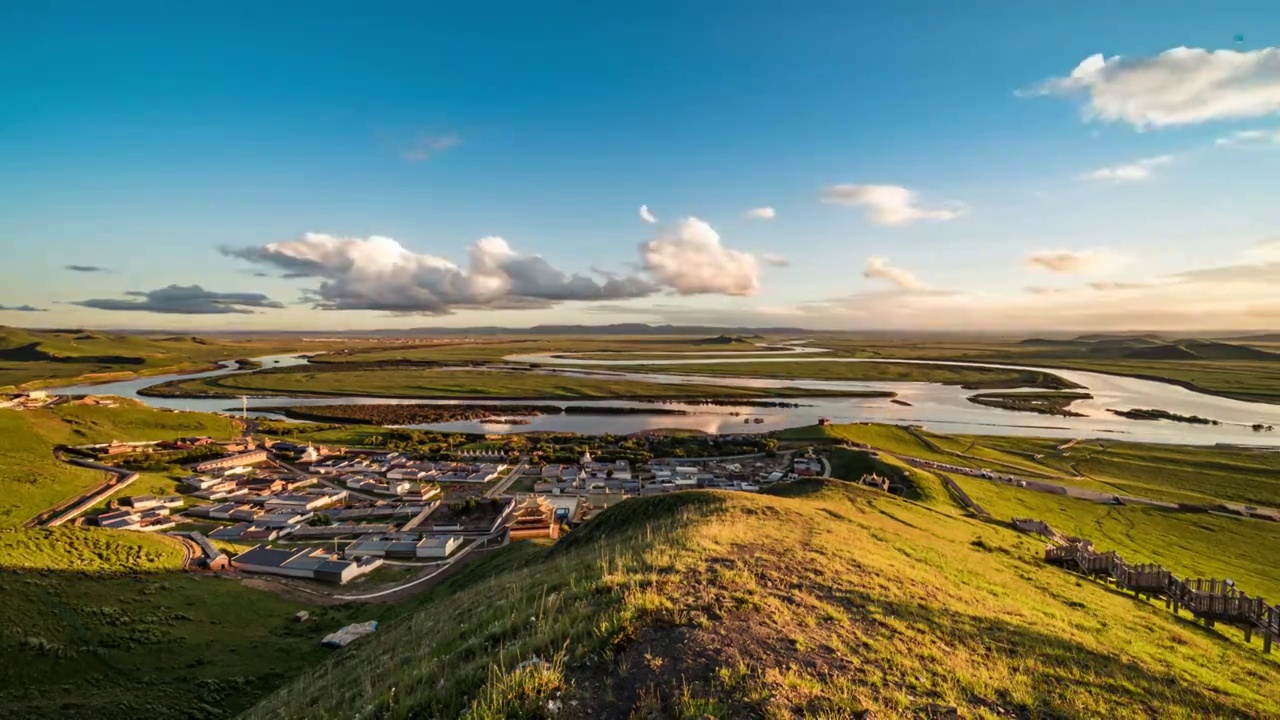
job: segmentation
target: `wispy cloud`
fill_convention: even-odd
[[[790,264],[787,258],[779,254],[767,252],[757,254],[761,261],[769,265],[777,267],[786,267]]]
[[[1237,131],[1225,136],[1216,139],[1215,144],[1220,147],[1280,145],[1280,129],[1270,130],[1255,129]]]
[[[1035,251],[1027,254],[1024,260],[1025,268],[1032,270],[1043,270],[1064,274],[1082,274],[1110,270],[1123,265],[1126,259],[1122,254],[1105,248],[1093,248],[1082,250],[1071,250],[1063,249]]]
[[[750,209],[743,214],[748,219],[770,220],[776,218],[776,212],[774,208],[770,207],[761,207]]]
[[[878,225],[897,226],[922,221],[948,221],[963,215],[965,211],[964,205],[957,202],[948,203],[943,207],[926,208],[919,205],[916,193],[904,187],[892,185],[867,185],[839,184],[825,188],[820,197],[822,203],[864,208],[870,221]]]
[[[108,268],[98,266],[74,264],[70,264],[63,267],[67,270],[84,273],[107,273],[112,271]]]
[[[1088,181],[1108,181],[1117,183],[1139,181],[1149,179],[1154,168],[1171,164],[1174,160],[1174,155],[1163,155],[1143,159],[1130,163],[1101,168],[1080,176],[1078,179]]]
[[[417,136],[410,145],[403,150],[401,154],[402,158],[409,162],[420,162],[428,160],[450,149],[462,144],[462,139],[455,133],[437,134],[424,133]]]
[[[45,308],[39,308],[29,305],[8,306],[4,305],[0,305],[0,311],[7,312],[45,312]]]
[[[1084,59],[1067,76],[1050,79],[1018,92],[1025,96],[1050,95],[1085,98],[1082,114],[1086,120],[1120,121],[1141,128],[1196,124],[1213,121],[1259,117],[1280,111],[1280,48],[1272,47],[1252,51],[1218,50],[1176,47],[1152,57],[1129,58],[1096,54]]]
[[[880,257],[871,257],[866,259],[863,275],[866,279],[883,280],[904,290],[924,290],[927,286],[911,272],[892,266],[887,259]]]
[[[650,224],[656,224],[658,221],[656,217],[652,212],[647,205],[641,205],[638,211],[638,215],[643,222]]]

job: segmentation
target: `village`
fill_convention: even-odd
[[[71,523],[142,532],[164,532],[186,539],[193,549],[192,566],[214,572],[239,572],[332,584],[347,584],[387,566],[427,571],[446,567],[476,550],[497,547],[513,541],[541,538],[552,542],[610,506],[630,498],[691,489],[719,489],[751,493],[778,481],[829,473],[825,459],[768,452],[730,458],[660,459],[634,464],[625,459],[599,461],[586,451],[573,463],[547,463],[538,457],[486,451],[462,451],[452,460],[430,460],[413,453],[323,446],[249,437],[220,442],[204,437],[185,437],[163,442],[98,444],[66,449],[68,462],[107,471],[113,479],[88,493],[47,524]],[[130,468],[151,466],[176,457],[201,459],[184,464],[176,493],[165,495],[128,495],[127,488],[139,474]]]

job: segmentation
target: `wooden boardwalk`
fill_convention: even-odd
[[[1260,633],[1264,652],[1269,653],[1274,639],[1280,632],[1280,610],[1257,597],[1250,597],[1228,580],[1196,578],[1180,578],[1164,567],[1154,564],[1130,564],[1113,551],[1097,552],[1090,541],[1077,539],[1062,541],[1053,539],[1063,537],[1041,521],[1014,520],[1015,527],[1044,535],[1059,544],[1050,544],[1045,551],[1046,562],[1113,584],[1116,588],[1134,593],[1136,597],[1163,598],[1167,608],[1177,614],[1184,608],[1209,628],[1219,621],[1241,628],[1246,642],[1251,642],[1254,632]]]

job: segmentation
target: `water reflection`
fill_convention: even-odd
[[[684,410],[687,414],[645,413],[620,414],[582,413],[532,416],[527,424],[514,425],[466,421],[410,426],[432,430],[483,433],[546,431],[623,434],[662,428],[686,428],[712,433],[760,432],[814,424],[823,416],[837,423],[867,421],[922,424],[942,432],[1049,437],[1113,437],[1126,440],[1194,444],[1236,443],[1280,447],[1280,432],[1254,432],[1247,426],[1257,421],[1280,426],[1280,406],[1244,402],[1196,393],[1165,383],[1079,371],[978,363],[927,363],[1049,371],[1088,388],[1095,398],[1072,406],[1086,417],[1065,418],[1013,412],[971,404],[965,399],[972,391],[933,383],[796,380],[675,375],[585,368],[589,366],[658,366],[708,362],[706,358],[654,360],[637,363],[628,360],[586,361],[562,355],[511,356],[510,361],[542,364],[541,372],[631,379],[670,384],[706,384],[735,387],[782,387],[835,390],[883,390],[895,392],[910,406],[897,405],[884,398],[788,398],[803,407],[773,408],[665,403],[660,408]],[[220,412],[239,408],[239,399],[152,398],[138,395],[139,389],[171,379],[208,377],[243,372],[230,361],[219,370],[185,375],[156,376],[112,383],[50,389],[61,394],[111,394],[134,398],[154,407]],[[387,403],[458,404],[510,404],[503,400],[430,400],[348,397],[340,398],[249,398],[249,410],[266,406]],[[1200,415],[1225,422],[1219,426],[1200,426],[1161,421],[1134,421],[1114,416],[1106,408],[1158,408],[1185,415]],[[794,356],[822,352],[816,348],[797,348],[795,353],[735,353],[733,357],[717,357],[716,363],[755,362],[887,362],[880,360]],[[650,403],[616,400],[590,401],[550,400],[519,403],[562,406],[654,408]],[[305,356],[280,355],[256,358],[268,368],[307,363]]]

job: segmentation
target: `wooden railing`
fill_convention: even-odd
[[[1115,551],[1097,552],[1089,541],[1078,540],[1048,546],[1045,551],[1045,561],[1112,583],[1116,588],[1149,598],[1163,598],[1167,607],[1176,614],[1184,608],[1210,628],[1218,621],[1242,628],[1246,642],[1250,642],[1255,631],[1261,632],[1264,652],[1270,653],[1273,640],[1280,632],[1280,611],[1260,598],[1247,595],[1228,580],[1197,578],[1179,578],[1166,568],[1155,564],[1132,564],[1125,562]],[[1049,537],[1059,536],[1044,523],[1034,531]],[[1033,521],[1019,521],[1014,527],[1029,527]]]

